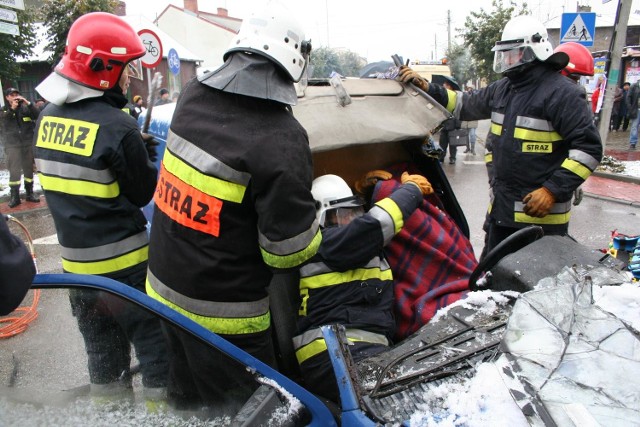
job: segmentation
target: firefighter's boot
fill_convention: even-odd
[[[11,186],[10,189],[10,200],[8,204],[8,208],[13,208],[21,204],[21,199],[20,201],[19,193],[20,187],[18,186]]]
[[[25,183],[25,187],[26,195],[25,199],[26,201],[36,203],[40,202],[39,197],[35,196],[33,192],[33,182],[29,183]]]

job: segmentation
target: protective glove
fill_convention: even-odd
[[[142,138],[145,144],[145,147],[147,151],[149,159],[154,162],[158,159],[157,147],[160,143],[151,135],[146,133],[142,133]]]
[[[575,206],[576,206],[580,204],[583,198],[583,191],[581,186],[580,186],[574,190],[574,199],[572,204]]]
[[[409,183],[417,186],[420,190],[423,195],[428,195],[434,192],[432,187],[430,183],[426,178],[421,175],[415,174],[409,174],[405,170],[401,177],[401,183],[404,184]]]
[[[355,183],[355,189],[358,194],[364,195],[380,180],[387,180],[391,178],[392,174],[386,171],[382,170],[373,170],[368,172]]]
[[[524,204],[524,212],[528,215],[534,217],[542,218],[546,216],[555,202],[555,197],[547,188],[543,187],[535,190],[526,195],[522,200]]]
[[[412,83],[424,91],[427,92],[429,88],[429,84],[427,80],[422,77],[408,66],[402,65],[399,69],[399,73],[396,80],[405,83]]]

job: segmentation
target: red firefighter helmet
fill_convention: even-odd
[[[594,62],[590,51],[584,46],[578,43],[572,42],[568,42],[559,45],[553,52],[565,52],[569,57],[569,62],[565,68],[560,72],[566,76],[576,75],[593,76],[594,74]]]
[[[83,15],[74,22],[70,28],[63,57],[55,68],[55,72],[72,81],[91,88],[104,91],[114,87],[118,82],[124,67],[131,61],[141,57],[146,53],[140,38],[130,25],[116,15],[103,12],[94,12]]]

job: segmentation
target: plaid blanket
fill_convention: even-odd
[[[393,272],[394,280],[396,326],[396,341],[402,340],[430,321],[438,310],[464,297],[468,291],[468,280],[477,263],[470,241],[459,229],[451,217],[443,209],[437,195],[430,195],[425,197],[421,207],[410,216],[402,229],[385,248],[385,253]],[[373,193],[373,202],[378,201],[388,196],[400,185],[400,176],[404,168],[389,170],[393,175],[393,179],[378,182]]]

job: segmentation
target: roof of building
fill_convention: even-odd
[[[180,59],[186,61],[200,62],[204,60],[182,45],[154,24],[148,19],[140,15],[120,16],[137,32],[142,29],[149,29],[157,35],[163,47],[163,57],[166,58],[170,49],[175,49]],[[46,37],[46,27],[41,23],[34,23],[35,31],[38,42],[33,50],[33,54],[27,57],[18,58],[18,62],[44,62],[48,61],[52,51],[47,50],[48,41]]]

